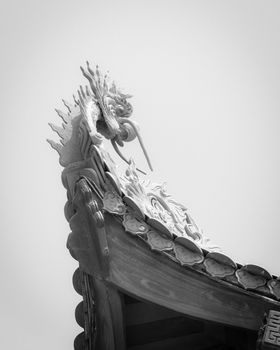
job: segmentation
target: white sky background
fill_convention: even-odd
[[[58,155],[45,143],[46,138],[56,138],[48,128],[47,122],[61,123],[53,108],[63,108],[61,97],[69,100],[80,84],[85,82],[78,68],[88,59],[92,64],[98,63],[104,71],[108,70],[124,91],[133,94],[134,118],[140,125],[143,137],[154,167],[153,180],[168,183],[168,190],[179,201],[185,204],[208,236],[223,248],[226,253],[237,262],[257,264],[280,276],[279,254],[280,216],[279,118],[280,106],[280,40],[279,1],[226,1],[178,1],[35,1],[2,1],[0,5],[1,49],[0,61],[1,113],[1,181],[2,185],[1,206],[1,280],[0,349],[56,350],[71,349],[74,337],[81,331],[74,321],[74,309],[80,299],[72,287],[71,280],[76,264],[64,246],[70,230],[63,213],[66,194],[60,179],[61,168],[58,163]],[[128,145],[125,151],[126,155],[134,155],[139,167],[148,169],[137,141],[132,145]]]

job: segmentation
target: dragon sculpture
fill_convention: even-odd
[[[146,298],[147,287],[150,294],[149,301],[158,303],[156,296],[160,295],[162,302],[178,311],[175,306],[180,303],[180,311],[194,317],[200,317],[206,313],[211,320],[251,329],[258,329],[264,312],[272,309],[280,313],[280,277],[271,276],[264,268],[254,265],[239,265],[222,253],[220,249],[211,243],[196,224],[186,207],[176,201],[167,193],[165,184],[155,184],[148,180],[145,173],[137,168],[132,158],[128,160],[119,149],[126,143],[138,139],[150,169],[153,170],[137,124],[131,118],[133,108],[129,100],[131,96],[121,92],[107,75],[103,76],[97,65],[94,71],[87,62],[86,68],[80,68],[89,85],[79,87],[73,105],[63,100],[68,112],[57,111],[63,122],[61,127],[50,124],[51,128],[60,136],[60,143],[48,140],[50,144],[59,154],[59,162],[63,168],[62,181],[67,191],[67,202],[65,206],[65,215],[71,227],[71,232],[68,237],[67,246],[71,254],[79,263],[79,268],[75,272],[73,278],[74,289],[83,297],[83,302],[79,303],[75,312],[77,322],[85,330],[75,338],[74,345],[75,349],[91,350],[96,349],[117,350],[125,348],[124,333],[121,328],[123,311],[118,289]],[[105,147],[105,139],[109,140],[116,152],[128,165],[124,174],[120,174],[116,164]],[[159,254],[148,254],[143,247],[148,247]],[[170,285],[175,286],[180,296],[179,301],[174,290],[169,290]],[[135,269],[141,277],[135,279]],[[191,289],[184,289],[190,281]],[[266,331],[264,338],[270,339]],[[166,263],[173,260],[172,266]]]
[[[133,96],[121,92],[107,75],[103,76],[97,65],[94,71],[87,62],[87,68],[80,67],[83,74],[90,84],[84,87],[80,86],[78,92],[78,99],[73,95],[74,105],[62,100],[68,110],[68,114],[56,109],[63,121],[62,128],[50,123],[50,127],[61,137],[61,145],[51,140],[47,140],[54,149],[59,153],[60,163],[65,169],[62,176],[65,183],[68,174],[76,168],[85,169],[91,174],[92,182],[102,197],[105,209],[110,212],[124,215],[123,225],[127,228],[132,225],[136,231],[140,228],[146,226],[138,223],[147,216],[170,235],[187,237],[200,247],[210,250],[219,250],[217,246],[211,244],[208,238],[204,236],[184,206],[173,200],[167,192],[165,184],[161,185],[153,184],[149,181],[140,179],[137,171],[146,175],[142,170],[136,168],[133,159],[127,160],[120,151],[119,146],[123,148],[124,142],[130,142],[137,137],[151,171],[152,166],[136,122],[130,119],[133,111],[132,104],[127,100]],[[117,168],[109,153],[104,148],[104,139],[110,140],[116,153],[129,165],[125,175],[121,176],[117,175]],[[125,203],[129,204],[137,214],[137,221],[126,207]]]

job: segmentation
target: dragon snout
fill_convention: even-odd
[[[120,126],[115,117],[107,116],[106,121],[106,123],[110,133],[112,136],[111,138],[115,137],[120,131]]]
[[[116,135],[120,134],[120,126],[116,119],[113,116],[107,115],[97,120],[96,127],[97,125],[97,130],[104,136],[108,139],[113,139]]]

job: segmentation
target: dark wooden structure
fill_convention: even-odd
[[[265,297],[207,274],[201,266],[183,267],[176,262],[173,255],[151,250],[146,240],[125,232],[117,217],[107,214],[103,215],[100,200],[96,197],[85,179],[81,179],[77,184],[70,222],[72,230],[68,240],[68,247],[73,257],[79,261],[80,267],[74,274],[74,287],[83,297],[83,303],[79,304],[76,311],[77,322],[86,329],[75,339],[75,349],[179,349],[256,349],[257,334],[263,323],[263,316],[271,310],[280,310],[280,304],[272,298]]]

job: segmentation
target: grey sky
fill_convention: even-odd
[[[0,4],[1,22],[1,74],[2,116],[1,159],[2,163],[1,230],[1,326],[0,349],[71,349],[74,337],[81,331],[74,321],[74,309],[80,299],[72,287],[70,279],[77,265],[65,248],[69,228],[63,214],[66,195],[60,180],[61,169],[58,163],[58,157],[45,142],[45,138],[56,138],[48,128],[47,122],[60,123],[53,108],[63,108],[61,98],[69,99],[81,83],[85,83],[78,67],[87,60],[110,72],[111,76],[126,91],[133,94],[134,118],[139,124],[155,170],[151,177],[155,181],[167,181],[169,192],[179,201],[186,205],[206,234],[237,262],[257,264],[279,275],[280,191],[279,143],[280,43],[279,1],[220,0],[216,1],[152,1],[27,1],[4,1]],[[140,167],[147,168],[139,144],[127,145],[125,154],[134,156]]]

